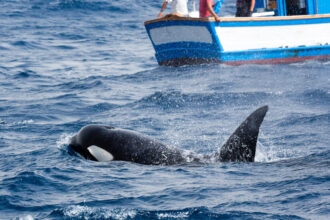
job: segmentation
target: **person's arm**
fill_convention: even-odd
[[[221,20],[218,16],[214,11],[212,6],[212,2],[211,1],[207,1],[207,7],[209,11],[214,17],[216,21],[220,22]]]
[[[251,5],[250,9],[251,15],[252,15],[255,5],[255,0],[251,0]]]
[[[159,18],[163,17],[163,12],[166,8],[167,4],[167,1],[165,0],[161,8],[161,10],[158,15],[157,17]]]

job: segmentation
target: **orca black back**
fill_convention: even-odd
[[[137,132],[125,129],[120,129],[103,125],[88,125],[82,128],[71,140],[70,147],[85,158],[96,161],[107,161],[116,160],[129,161],[142,164],[153,165],[170,165],[191,162],[202,162],[215,156],[216,161],[223,162],[254,162],[256,147],[260,126],[268,110],[268,106],[263,106],[252,113],[235,131],[218,151],[210,155],[201,156],[192,152],[188,152],[177,148],[168,146],[161,142],[155,139]]]

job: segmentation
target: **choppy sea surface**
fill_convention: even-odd
[[[298,63],[275,65],[253,65],[231,66],[216,64],[175,67],[159,67],[155,59],[153,49],[142,22],[155,18],[163,1],[133,0],[0,0],[0,219],[330,219],[330,60],[312,60]],[[269,110],[261,127],[255,163],[227,163],[189,164],[173,166],[151,166],[119,161],[108,163],[88,161],[71,152],[68,147],[69,140],[82,126],[93,123],[135,130],[177,147],[199,153],[210,153],[218,149],[242,121],[254,110],[263,105],[269,105]],[[235,13],[235,0],[227,0],[221,13],[224,17]]]

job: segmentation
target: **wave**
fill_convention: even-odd
[[[78,12],[76,11],[90,13],[103,11],[110,12],[116,14],[126,14],[131,13],[137,8],[131,5],[139,6],[128,0],[119,1],[117,0],[106,1],[98,0],[25,0],[21,1],[17,0],[12,1],[7,1],[5,5],[2,5],[2,8],[7,8],[2,14],[14,18],[24,17],[28,15],[37,18],[48,16],[46,12]]]
[[[3,50],[8,50],[10,49],[6,47],[2,45],[2,47],[0,44],[0,51]]]
[[[17,40],[19,41],[15,41],[11,43],[12,46],[19,47],[26,49],[43,49],[40,45],[40,43],[32,41],[31,42],[22,40]]]
[[[103,85],[102,81],[100,80],[91,80],[87,79],[82,81],[81,80],[77,81],[73,81],[67,82],[63,84],[58,85],[61,89],[70,90],[85,90],[99,87]]]
[[[320,124],[324,123],[328,123],[330,120],[330,114],[318,114],[320,115],[314,114],[310,115],[302,114],[296,114],[289,116],[280,120],[277,125],[283,127],[301,125],[309,125],[317,123]]]
[[[97,103],[99,104],[91,105],[83,108],[88,112],[92,112],[96,113],[108,111],[117,107],[118,107],[118,105],[107,103]]]
[[[260,92],[230,93],[232,92],[224,93],[219,93],[215,92],[211,93],[207,93],[187,94],[177,91],[162,92],[158,91],[151,95],[143,98],[138,102],[143,106],[141,107],[146,107],[151,104],[154,104],[166,109],[172,108],[176,108],[196,106],[207,106],[232,105],[245,103],[248,105],[260,105],[259,103],[271,94]]]
[[[126,4],[123,4],[123,1],[114,1],[116,0],[108,1],[86,0],[56,0],[52,1],[48,1],[50,2],[45,6],[45,4],[38,1],[34,3],[33,8],[35,9],[39,9],[43,7],[45,7],[49,10],[55,11],[62,10],[74,10],[95,11],[110,11],[116,13],[131,13],[132,9],[131,4],[128,3],[130,2],[126,2]]]
[[[302,95],[304,103],[306,103],[314,105],[326,105],[326,107],[329,103],[330,97],[330,93],[328,90],[324,89],[316,89],[312,90],[309,90],[305,91]]]
[[[282,214],[284,215],[268,213],[261,212],[233,211],[218,211],[218,210],[205,207],[195,207],[183,209],[173,210],[157,210],[151,211],[147,210],[125,209],[117,208],[113,209],[88,207],[88,206],[73,205],[66,208],[54,210],[48,217],[55,218],[63,218],[86,219],[160,219],[158,220],[165,219],[305,219],[299,216]]]
[[[275,162],[279,165],[289,167],[294,167],[292,166],[300,167],[320,168],[326,168],[329,166],[330,160],[330,151],[328,150],[324,150],[326,151],[322,151],[315,153],[310,154],[305,156],[292,158],[284,160],[279,161]]]
[[[19,79],[32,78],[30,77],[35,78],[40,78],[41,76],[34,71],[30,70],[26,69],[28,70],[25,70],[21,71],[14,75],[14,79]]]

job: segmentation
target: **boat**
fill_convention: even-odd
[[[237,65],[248,63],[259,64],[293,62],[301,61],[309,59],[326,59],[330,57],[330,0],[256,0],[255,8],[251,17],[221,17],[221,22],[216,22],[214,18],[209,18],[166,16],[162,18],[151,20],[144,23],[146,30],[154,48],[157,61],[159,65],[177,66],[191,64],[195,64],[215,62]]]

